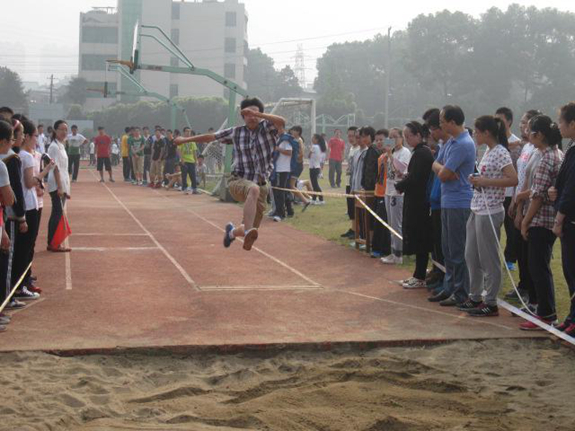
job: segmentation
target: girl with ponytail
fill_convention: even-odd
[[[497,299],[501,286],[502,277],[498,243],[505,214],[504,206],[505,189],[517,185],[517,175],[508,149],[507,128],[501,119],[486,115],[476,119],[474,135],[478,146],[486,145],[488,148],[478,166],[478,174],[472,175],[470,181],[474,188],[470,216],[467,223],[465,257],[470,276],[470,296],[459,308],[473,317],[486,317],[498,315]],[[482,295],[484,289],[487,293],[483,299]]]
[[[557,318],[556,312],[553,277],[550,265],[552,250],[556,237],[553,232],[556,211],[548,195],[549,189],[555,185],[562,161],[562,154],[557,147],[561,143],[562,138],[558,125],[552,121],[550,117],[543,115],[532,117],[529,123],[530,131],[530,139],[541,157],[537,164],[531,171],[531,183],[527,210],[521,225],[521,234],[528,244],[528,254],[529,268],[537,298],[537,317],[548,324],[554,323]],[[521,330],[539,330],[538,326],[530,322],[526,322],[520,325]]]

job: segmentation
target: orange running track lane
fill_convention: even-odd
[[[242,212],[240,205],[222,203],[206,195],[189,196],[176,191],[154,190],[121,182],[100,184],[93,170],[81,169],[79,182],[72,185],[72,200],[66,205],[73,233],[70,239],[71,254],[47,253],[46,248],[46,229],[50,211],[49,196],[43,215],[34,268],[44,292],[41,298],[15,314],[7,332],[0,334],[0,351],[40,350],[73,353],[103,352],[131,348],[169,348],[175,350],[235,350],[284,346],[322,348],[356,342],[362,346],[403,345],[470,339],[534,337],[518,330],[520,319],[510,317],[504,310],[499,318],[469,318],[464,313],[430,304],[424,291],[405,291],[396,282],[411,275],[404,270],[386,266],[366,255],[266,219],[260,230],[260,237],[251,253],[244,251],[237,240],[229,250],[222,247],[223,228],[227,221],[240,221]]]

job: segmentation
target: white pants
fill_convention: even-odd
[[[399,234],[402,235],[402,228],[403,208],[404,196],[389,196],[385,195],[385,205],[389,223],[394,230]],[[403,241],[393,234],[391,234],[391,248],[392,254],[398,257],[402,256]]]

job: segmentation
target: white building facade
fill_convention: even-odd
[[[97,110],[119,101],[127,103],[147,99],[133,96],[137,91],[130,82],[117,76],[117,72],[106,72],[106,59],[130,60],[132,49],[135,23],[158,26],[173,40],[196,67],[209,69],[229,79],[245,88],[245,72],[247,64],[247,14],[244,5],[235,0],[174,1],[170,0],[118,0],[117,8],[98,8],[80,15],[80,47],[79,76],[87,79],[90,88],[103,89],[106,81],[110,92],[119,91],[122,95],[105,98],[101,93],[91,92],[85,107],[87,111]],[[227,91],[219,84],[205,77],[139,70],[134,76],[149,90],[169,97],[227,97]],[[140,63],[163,66],[183,66],[181,62],[155,41],[149,38],[141,38]],[[160,33],[154,30],[145,30],[161,39]]]

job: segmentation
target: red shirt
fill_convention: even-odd
[[[345,148],[345,142],[342,140],[334,137],[330,139],[328,145],[330,152],[330,160],[339,161],[343,161],[343,156]]]
[[[93,139],[95,144],[97,157],[102,158],[110,158],[110,153],[111,139],[107,134],[102,136],[98,136]]]

